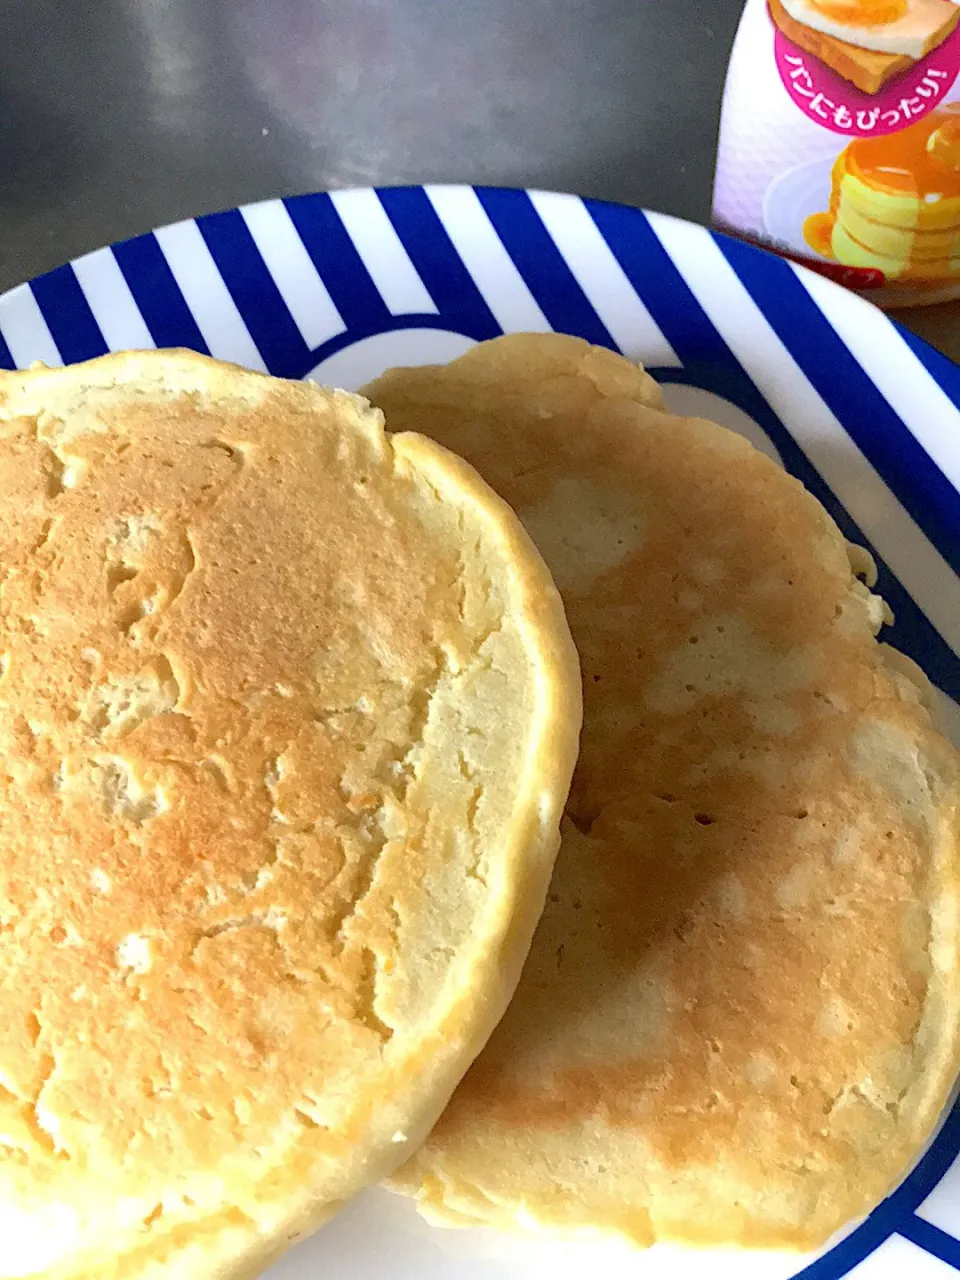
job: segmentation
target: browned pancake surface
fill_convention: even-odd
[[[585,726],[564,839],[547,906],[517,997],[428,1142],[395,1180],[438,1220],[613,1228],[636,1239],[811,1246],[880,1198],[928,1137],[958,1067],[957,756],[932,730],[917,687],[876,643],[882,605],[853,574],[850,550],[822,507],[769,459],[718,426],[659,413],[654,384],[626,362],[571,338],[519,336],[484,345],[446,368],[392,371],[367,390],[395,430],[422,430],[468,458],[519,512],[560,585],[584,670]]]

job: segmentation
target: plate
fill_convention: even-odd
[[[870,548],[880,568],[880,589],[897,615],[888,637],[921,663],[939,687],[944,718],[960,745],[960,369],[862,300],[800,267],[711,232],[664,216],[558,194],[487,188],[431,186],[356,190],[276,200],[182,222],[87,255],[0,296],[0,366],[71,362],[120,348],[183,345],[283,377],[311,377],[352,390],[390,365],[443,361],[502,331],[558,329],[642,359],[667,386],[671,407],[712,417],[747,435],[799,477],[829,510],[849,538]],[[854,1273],[859,1280],[946,1280],[960,1269],[960,1104],[906,1182],[873,1215],[817,1257],[686,1252],[662,1247],[641,1255],[611,1242],[556,1243],[483,1231],[451,1232],[428,1229],[408,1201],[372,1189],[269,1272],[269,1280],[505,1280],[565,1280],[600,1271],[611,1280],[835,1280]]]
[[[829,210],[831,204],[833,159],[828,157],[798,166],[778,176],[769,186],[763,199],[763,221],[767,233],[773,241],[785,251],[821,261],[827,260],[810,246],[804,234],[804,225],[809,215]]]

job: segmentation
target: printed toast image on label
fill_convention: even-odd
[[[829,131],[850,136],[870,137],[901,131],[939,106],[960,72],[960,9],[950,0],[900,0],[904,3],[930,4],[946,12],[947,21],[940,25],[934,46],[919,57],[882,53],[839,41],[789,18],[785,5],[797,8],[814,4],[814,0],[769,0],[769,11],[775,27],[775,56],[782,83],[795,103],[810,120]],[[883,33],[884,26],[856,28],[857,39],[865,39],[871,29]],[[905,47],[911,43],[904,38],[900,43]],[[922,49],[919,41],[912,47]]]
[[[865,93],[874,94],[943,44],[958,26],[960,11],[950,0],[770,0],[770,13],[779,30],[790,40]]]

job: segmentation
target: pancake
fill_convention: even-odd
[[[855,139],[840,153],[833,167],[830,212],[811,215],[805,228],[808,240],[817,251],[844,264],[882,271],[887,278],[927,285],[960,273],[960,114],[948,108],[933,113],[895,135]]]
[[[381,415],[353,396],[249,373],[187,352],[115,354],[75,368],[0,374],[0,667],[0,990],[5,1018],[0,1060],[0,1275],[54,1280],[186,1280],[251,1276],[369,1181],[385,1174],[424,1136],[502,1012],[518,977],[547,887],[576,748],[580,705],[578,666],[555,586],[516,518],[465,464],[423,438],[385,435]]]
[[[582,659],[585,729],[551,891],[516,998],[428,1140],[389,1185],[413,1195],[433,1222],[614,1232],[636,1242],[810,1248],[881,1199],[930,1137],[960,1066],[958,754],[932,727],[923,680],[910,663],[876,643],[885,608],[857,575],[873,578],[868,556],[848,546],[830,517],[800,484],[741,438],[713,424],[666,415],[652,381],[620,358],[560,336],[517,336],[482,345],[447,367],[392,371],[366,389],[395,429],[419,429],[468,458],[516,509],[553,570]]]

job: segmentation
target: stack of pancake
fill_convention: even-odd
[[[641,368],[577,340],[553,335],[497,339],[447,367],[393,371],[366,390],[387,421],[355,397],[274,381],[175,352],[0,377],[3,584],[0,972],[10,1032],[0,1046],[0,1276],[172,1280],[249,1276],[384,1172],[435,1222],[611,1231],[633,1240],[808,1247],[867,1209],[897,1180],[931,1134],[960,1067],[960,760],[933,725],[924,677],[876,639],[886,611],[871,589],[872,566],[796,481],[730,431],[665,413],[658,387]],[[472,1062],[431,1136],[419,1145]]]
[[[819,224],[824,215],[813,215],[807,230],[810,239],[817,238],[816,247],[846,265],[878,269],[890,280],[942,283],[944,279],[960,274],[960,112],[949,109],[936,111],[896,135],[853,140],[838,157],[832,172],[832,193],[826,236]]]

